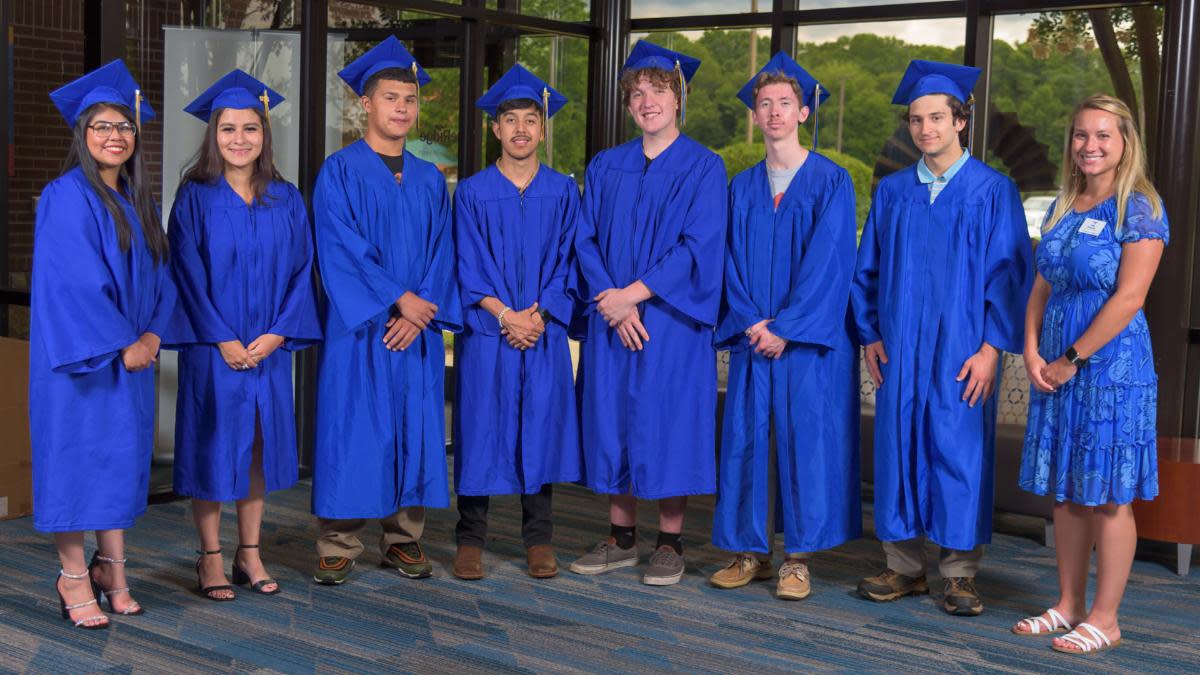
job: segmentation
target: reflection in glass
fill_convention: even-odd
[[[568,104],[550,120],[547,126],[545,140],[539,149],[540,159],[550,167],[574,177],[582,184],[586,158],[587,83],[588,47],[586,39],[551,36],[524,36],[518,39],[516,58],[519,62],[568,98]],[[490,125],[484,137],[491,137]]]
[[[636,19],[641,18],[744,13],[754,11],[770,11],[772,7],[771,0],[631,0],[631,17]]]

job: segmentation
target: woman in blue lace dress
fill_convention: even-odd
[[[1019,634],[1069,633],[1052,641],[1054,650],[1080,654],[1115,647],[1121,641],[1117,615],[1137,545],[1131,501],[1153,498],[1158,494],[1155,415],[1157,382],[1146,319],[1141,308],[1168,239],[1167,220],[1159,196],[1147,178],[1141,142],[1127,105],[1112,97],[1096,94],[1076,107],[1064,149],[1062,188],[1043,225],[1043,238],[1036,255],[1038,276],[1027,308],[1024,361],[1033,387],[1019,483],[1027,491],[1055,496],[1054,529],[1060,588],[1059,601],[1043,615],[1022,620],[1012,630]],[[1097,554],[1096,592],[1090,612],[1084,603],[1092,546]]]

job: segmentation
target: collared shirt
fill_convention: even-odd
[[[970,155],[964,147],[962,156],[941,176],[935,176],[926,164],[924,156],[917,163],[917,174],[920,182],[929,185],[930,193],[930,203],[932,204],[938,195],[967,161]]]

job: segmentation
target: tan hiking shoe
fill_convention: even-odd
[[[797,559],[787,559],[781,566],[778,573],[779,579],[775,597],[786,600],[802,600],[810,595],[811,589],[809,571],[805,562]]]
[[[983,603],[974,585],[973,578],[967,577],[951,577],[945,579],[945,585],[942,608],[949,614],[961,616],[979,616],[983,610]]]
[[[742,587],[748,584],[753,580],[763,580],[770,579],[773,575],[772,566],[769,560],[761,560],[753,554],[745,553],[739,553],[726,567],[712,574],[709,579],[711,584],[719,588],[730,589]]]
[[[923,595],[928,594],[929,590],[925,576],[911,577],[900,574],[890,569],[886,569],[878,575],[862,579],[858,586],[858,593],[863,597],[876,601],[891,601],[907,595]]]

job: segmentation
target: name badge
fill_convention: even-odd
[[[1101,233],[1106,225],[1105,221],[1097,219],[1086,218],[1079,229],[1079,232],[1088,235],[1095,236]]]

